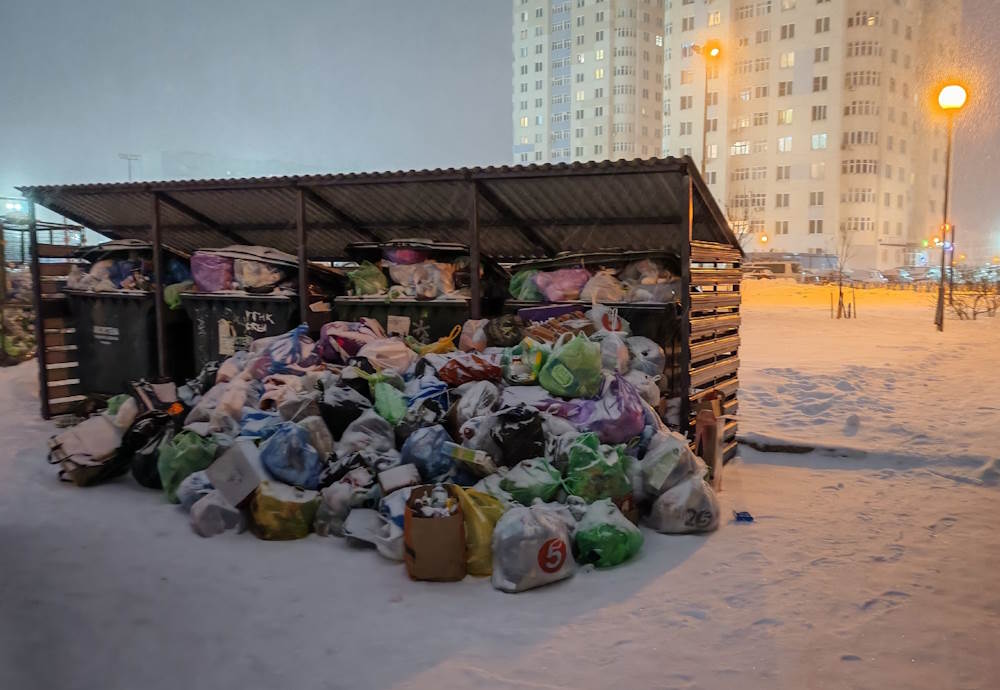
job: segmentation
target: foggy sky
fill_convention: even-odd
[[[230,158],[295,162],[308,171],[360,171],[509,163],[511,136],[511,0],[137,0],[0,0],[4,59],[0,71],[0,195],[14,194],[13,185],[124,180],[127,169],[118,152],[192,151]],[[1000,143],[996,94],[1000,94],[1000,41],[992,32],[1000,23],[1000,1],[966,0],[965,40],[973,49],[967,53],[979,77],[971,96],[976,107],[960,125],[956,151],[955,217],[967,237],[976,229],[1000,231],[1000,192],[994,150]],[[989,251],[1000,254],[1000,232],[994,233]]]

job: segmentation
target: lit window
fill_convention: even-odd
[[[520,118],[520,125],[523,129],[524,128],[528,127],[529,119],[527,116],[524,116]]]
[[[602,68],[598,68],[597,70],[596,68],[594,75],[595,79],[603,79],[604,77],[604,69]]]
[[[813,134],[811,140],[811,146],[812,150],[821,150],[827,148],[827,133],[820,133],[818,134]]]
[[[792,152],[792,136],[786,136],[778,138],[778,150],[781,152]]]
[[[583,101],[585,98],[585,91],[583,90],[578,90],[575,95],[576,102],[577,101]]]

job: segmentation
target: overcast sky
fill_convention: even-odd
[[[294,162],[311,171],[361,171],[504,163],[510,159],[511,55],[510,0],[21,0],[0,0],[3,51],[0,84],[0,194],[11,194],[13,185],[124,180],[128,169],[117,153],[199,152],[222,158]],[[955,217],[965,231],[992,231],[991,251],[1000,253],[1000,192],[994,152],[1000,141],[996,95],[1000,86],[1000,0],[965,0],[967,55],[982,76],[972,97],[979,102],[961,125],[956,152]]]

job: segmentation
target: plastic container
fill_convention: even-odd
[[[182,293],[181,302],[193,325],[188,347],[189,351],[193,347],[195,368],[199,371],[206,362],[225,359],[239,349],[246,349],[253,340],[285,333],[299,324],[298,296],[278,295],[259,295],[191,293]]]
[[[67,303],[75,321],[80,383],[86,393],[112,395],[123,392],[131,380],[158,378],[154,293],[143,292],[98,292],[65,290]],[[191,322],[184,312],[164,309],[168,375],[176,381],[182,381],[196,373],[191,353]]]

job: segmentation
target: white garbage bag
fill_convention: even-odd
[[[557,504],[536,503],[530,507],[515,507],[505,513],[496,524],[492,538],[493,560],[492,585],[502,591],[514,593],[552,583],[572,576],[577,571],[571,548],[575,522],[567,507]]]
[[[713,531],[719,527],[720,510],[717,497],[710,485],[699,476],[690,476],[659,496],[654,503],[650,514],[644,523],[651,528],[663,534],[681,534]]]

